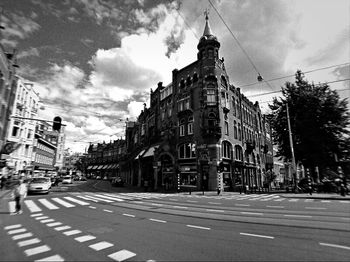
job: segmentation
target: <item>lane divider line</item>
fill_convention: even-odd
[[[320,242],[319,244],[323,246],[327,246],[331,247],[340,248],[348,250],[350,250],[350,247],[341,245],[332,244],[328,243],[324,243]]]
[[[167,221],[163,220],[155,219],[151,218],[148,220],[161,223],[167,223]]]
[[[193,225],[186,225],[187,227],[201,229],[208,230],[212,229],[211,228],[199,226]]]
[[[240,235],[250,236],[264,238],[273,239],[275,238],[271,236],[261,235],[254,234],[246,233],[241,232]]]

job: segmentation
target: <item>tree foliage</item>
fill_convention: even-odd
[[[286,82],[284,87],[282,87],[282,97],[273,99],[273,103],[269,105],[272,112],[268,115],[273,131],[273,137],[274,141],[278,146],[278,155],[287,161],[291,160],[291,152],[287,119],[286,103],[288,104],[294,151],[296,161],[301,162],[304,166],[309,167],[319,166],[321,169],[335,164],[335,155],[344,158],[349,158],[349,130],[346,128],[350,125],[349,118],[349,114],[347,110],[347,103],[346,99],[341,100],[337,92],[333,90],[326,84],[322,84],[316,85],[305,80],[304,75],[301,71],[297,71],[295,75],[295,83]]]

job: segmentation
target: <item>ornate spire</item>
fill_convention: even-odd
[[[209,11],[207,10],[205,10],[204,15],[205,13],[205,18],[206,22],[204,31],[203,36],[208,36],[213,35],[209,24],[209,17],[208,19]]]

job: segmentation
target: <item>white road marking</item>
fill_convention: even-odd
[[[34,238],[32,239],[21,241],[17,243],[19,247],[23,247],[25,246],[34,244],[42,242],[41,241],[41,240],[37,238]]]
[[[94,239],[96,239],[96,237],[91,235],[86,235],[84,236],[76,237],[75,240],[79,242],[84,242]]]
[[[213,202],[209,202],[207,203],[212,204],[221,205],[223,203]]]
[[[60,208],[50,202],[46,199],[39,199],[38,201],[44,205],[46,207],[51,210],[58,209]]]
[[[112,210],[104,209],[103,210],[103,211],[111,213],[113,213],[113,211]]]
[[[168,221],[161,220],[150,218],[149,220],[151,221],[163,223],[166,223]]]
[[[188,209],[188,207],[180,206],[173,206],[173,208],[184,209]]]
[[[62,226],[60,227],[53,228],[57,231],[60,231],[69,229],[72,227],[68,226]]]
[[[98,200],[89,198],[87,197],[81,196],[77,196],[77,197],[87,200],[97,202],[95,203],[100,202]]]
[[[310,218],[313,216],[305,215],[285,215],[283,216],[290,217],[301,217],[306,218]]]
[[[155,203],[151,203],[151,205],[156,206],[163,206],[163,204]]]
[[[322,207],[305,207],[305,209],[309,209],[322,210],[326,209],[328,208]]]
[[[89,206],[90,209],[96,209],[96,207],[94,206]]]
[[[350,201],[346,200],[341,200],[338,202],[343,203],[350,203]]]
[[[206,209],[206,211],[211,212],[226,212],[223,210],[209,209]]]
[[[45,252],[50,251],[51,249],[50,247],[46,245],[42,245],[42,246],[37,247],[25,250],[24,253],[28,256],[30,256]]]
[[[62,233],[65,234],[67,236],[73,235],[81,233],[81,231],[79,230],[70,230],[72,231],[67,231]]]
[[[130,217],[135,217],[135,215],[127,214],[126,213],[122,214],[122,215]]]
[[[240,233],[240,235],[250,236],[264,238],[273,239],[275,238],[271,236],[261,235],[247,233]]]
[[[40,213],[35,213],[37,214],[32,214],[29,216],[33,217],[42,216],[44,214]]]
[[[75,205],[69,203],[59,198],[53,198],[51,199],[58,203],[62,205],[63,206],[68,208],[75,207]]]
[[[83,201],[70,197],[63,197],[66,199],[72,202],[76,203],[80,205],[91,205],[88,203]]]
[[[271,206],[267,205],[266,207],[275,208],[284,208],[284,206]]]
[[[211,229],[207,227],[205,227],[197,226],[193,225],[186,225],[187,227],[200,229],[209,230]]]
[[[117,261],[123,261],[132,257],[136,256],[136,254],[127,250],[124,249],[124,250],[119,251],[111,254],[107,256],[110,258]]]
[[[234,204],[237,206],[250,206],[250,204]]]
[[[47,226],[51,227],[63,225],[62,224],[61,222],[53,222],[55,223],[51,223],[47,224]]]
[[[249,212],[240,212],[241,214],[250,215],[263,215],[263,213]]]
[[[321,200],[321,202],[326,203],[330,203],[332,201],[328,200]]]
[[[89,199],[99,201],[103,201],[108,203],[112,203],[114,201],[106,199],[100,197],[96,197],[89,195],[85,195],[83,196]]]
[[[46,219],[44,220],[40,220],[41,223],[46,223],[53,222],[56,220],[52,219]]]
[[[49,217],[47,216],[41,216],[39,217],[35,217],[36,220],[41,220],[46,219]]]
[[[34,201],[30,200],[25,200],[24,202],[27,207],[30,211],[31,213],[38,212],[42,211],[41,207],[40,209],[39,206],[34,203]]]
[[[13,240],[17,240],[29,237],[31,237],[34,235],[31,233],[26,233],[24,234],[16,235],[12,237]]]
[[[313,202],[315,200],[313,199],[305,199],[305,202]]]
[[[350,247],[346,246],[333,244],[325,243],[320,242],[319,244],[323,246],[327,246],[332,247],[345,249],[350,250]]]
[[[299,201],[299,199],[290,199],[289,202],[295,202]]]
[[[16,225],[12,225],[4,227],[5,231],[6,230],[14,229],[19,228],[23,226],[20,224],[14,224]]]
[[[94,194],[94,196],[96,196],[100,197],[104,199],[108,199],[113,200],[120,202],[123,202],[124,200],[119,198],[105,195],[98,194]]]
[[[8,231],[7,233],[10,235],[21,233],[25,232],[28,230],[24,228],[20,228],[22,229],[17,229]]]
[[[97,251],[99,251],[103,249],[110,248],[108,247],[114,246],[114,244],[107,242],[103,241],[98,243],[90,245],[89,246],[89,247]]]
[[[63,259],[60,255],[56,255],[48,257],[38,260],[35,260],[35,262],[45,262],[47,261],[60,262],[64,261],[64,257]]]

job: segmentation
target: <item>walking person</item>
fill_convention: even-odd
[[[13,193],[14,199],[16,203],[15,207],[16,211],[15,212],[16,214],[20,214],[23,212],[21,208],[21,204],[22,204],[24,198],[26,197],[27,193],[27,186],[23,183],[23,179],[20,179],[18,185],[16,185],[13,191]]]

